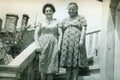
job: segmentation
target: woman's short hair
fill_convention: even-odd
[[[78,7],[77,3],[73,2],[71,2],[67,5],[75,5],[78,10]]]
[[[45,15],[45,10],[48,6],[49,7],[53,10],[53,13],[56,11],[54,6],[50,3],[48,3],[44,5],[42,11]]]

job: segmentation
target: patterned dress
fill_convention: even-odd
[[[39,57],[39,68],[40,72],[45,73],[49,73],[47,74],[51,73],[55,73],[58,72],[58,56],[57,49],[58,35],[58,23],[56,19],[55,18],[52,22],[48,23],[47,20],[45,20],[41,21],[40,25],[42,25],[38,27],[42,27],[40,29],[41,34],[40,32],[39,42],[40,48],[41,53]]]
[[[62,45],[61,53],[60,66],[63,67],[77,67],[75,66],[81,67],[85,67],[87,66],[86,62],[85,62],[87,58],[86,53],[85,45],[85,41],[84,40],[84,44],[81,48],[79,43],[80,41],[82,29],[83,25],[85,28],[87,25],[85,18],[82,16],[78,16],[74,19],[69,19],[71,18],[64,19],[62,25],[63,25],[62,27],[64,36],[63,34],[63,38]]]

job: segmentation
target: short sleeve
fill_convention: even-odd
[[[68,18],[66,18],[62,21],[61,26],[64,31],[68,26],[69,25],[68,21],[69,23]]]

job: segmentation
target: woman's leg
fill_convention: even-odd
[[[53,74],[47,74],[47,80],[53,80]]]
[[[67,67],[66,70],[66,80],[71,80],[71,67]]]
[[[79,67],[74,67],[73,70],[73,75],[72,79],[74,80],[78,80],[79,71]]]
[[[41,80],[46,80],[46,73],[41,73]]]

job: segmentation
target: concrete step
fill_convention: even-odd
[[[81,70],[83,69],[80,70],[79,79],[77,80],[99,80],[99,75],[100,77],[99,73],[100,75],[100,69],[98,65],[92,65],[94,66],[89,66],[89,69],[83,70],[85,69]],[[67,80],[65,78],[66,72],[65,68],[60,68],[60,72],[56,75],[54,80]]]
[[[98,73],[96,74],[92,74],[88,76],[79,76],[79,79],[77,80],[100,80],[100,74]]]

